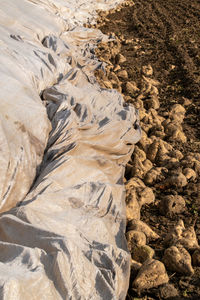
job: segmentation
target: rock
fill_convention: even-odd
[[[160,105],[160,103],[158,97],[159,96],[153,95],[149,98],[150,99],[145,100],[145,108],[148,109],[152,108],[156,110],[159,109]]]
[[[194,266],[200,267],[200,249],[196,249],[193,254],[192,257],[192,262]]]
[[[154,140],[152,144],[148,147],[147,154],[147,158],[152,162],[154,162],[156,158],[156,157],[160,144],[158,140]]]
[[[169,115],[169,116],[172,120],[179,121],[177,122],[182,123],[185,116],[186,109],[185,111],[185,109],[182,105],[178,104],[174,104],[171,108]]]
[[[134,247],[136,245],[140,246],[142,245],[146,245],[146,236],[143,232],[134,230],[131,230],[126,233],[126,237],[128,245],[128,247],[130,252],[132,251],[132,247]]]
[[[153,69],[151,65],[149,63],[147,66],[143,66],[142,68],[142,72],[145,76],[149,76],[153,75]]]
[[[188,180],[194,180],[197,176],[196,172],[194,170],[190,168],[185,168],[184,170],[183,168],[183,173]]]
[[[185,208],[185,201],[183,198],[183,197],[176,195],[169,195],[162,198],[159,206],[159,210],[162,215],[171,216],[175,214],[178,214],[184,212]]]
[[[132,258],[131,260],[131,276],[133,276],[135,278],[137,276],[138,272],[140,269],[142,265],[142,264],[138,262],[133,260]]]
[[[195,231],[193,226],[191,226],[186,229],[183,229],[181,237],[179,239],[176,244],[180,244],[188,250],[194,250],[199,247]]]
[[[140,207],[145,204],[149,204],[153,202],[154,202],[155,198],[153,191],[149,188],[145,186],[143,182],[137,178],[137,181],[133,176],[126,184],[126,191],[127,197],[128,199],[126,200],[128,204],[128,201],[133,201],[133,199],[136,199]],[[134,219],[136,218],[131,218]]]
[[[147,245],[133,245],[132,248],[131,254],[133,259],[138,262],[143,263],[148,259],[152,259],[155,253],[155,252],[152,248]]]
[[[144,130],[142,130],[142,133],[141,138],[137,145],[146,152],[147,152],[147,150],[150,144],[152,144],[152,140],[149,138],[148,137]]]
[[[169,140],[172,141],[178,141],[184,143],[188,140],[187,139],[184,133],[183,132],[182,128],[179,123],[175,122],[171,122],[166,125],[166,126],[162,123],[163,127],[164,125],[166,135],[167,135]]]
[[[198,248],[200,248],[199,247],[195,231],[193,226],[190,226],[187,228],[186,229],[182,220],[179,220],[179,221],[176,226],[173,227],[171,231],[167,234],[165,238],[164,243],[169,246],[174,245],[178,246],[179,245],[183,246],[185,248],[190,251],[192,251]]]
[[[140,219],[140,206],[137,200],[136,192],[133,191],[131,194],[130,192],[126,198],[126,217],[128,221],[132,219]]]
[[[169,177],[167,178],[166,183],[167,184],[178,187],[182,187],[186,186],[188,182],[187,181],[186,177],[185,176],[182,172],[178,172],[178,173],[173,174]]]
[[[147,187],[145,188],[140,190],[139,195],[140,193],[140,197],[138,197],[138,202],[140,206],[141,208],[142,206],[142,205],[146,204],[150,204],[154,202],[155,200],[155,196],[151,188]]]
[[[161,180],[165,179],[164,175],[162,174],[165,169],[161,167],[154,167],[149,171],[148,171],[144,179],[145,184],[153,185],[155,183],[159,181],[163,181]]]
[[[133,219],[129,221],[127,225],[128,230],[134,230],[143,232],[149,240],[155,240],[159,238],[159,235],[154,232],[148,225],[141,221],[137,219]]]
[[[126,58],[121,54],[120,53],[116,55],[115,60],[116,64],[121,64],[125,62],[126,62]]]
[[[139,292],[144,291],[142,290],[148,289],[159,286],[160,285],[168,283],[169,279],[165,269],[165,267],[163,263],[157,260],[151,259],[147,259],[144,263],[140,269],[136,278],[133,282],[133,288],[134,288]]]
[[[170,156],[175,158],[179,160],[181,160],[183,158],[183,154],[178,150],[173,149],[169,154]]]
[[[171,284],[168,284],[168,283],[164,285],[159,288],[159,293],[160,299],[169,299],[169,300],[173,298],[174,297],[178,297],[179,295],[179,294],[176,288]]]
[[[116,72],[120,70],[121,68],[121,66],[119,65],[115,65],[113,71]]]
[[[126,92],[126,93],[131,95],[134,96],[138,93],[139,89],[137,87],[135,82],[126,82],[123,88],[124,92]]]
[[[133,155],[134,154],[138,156],[138,157],[142,162],[146,160],[146,153],[136,145],[134,151]]]
[[[120,70],[117,72],[117,76],[120,78],[125,80],[128,79],[128,74],[126,70]]]
[[[166,267],[167,268],[172,271],[175,272],[177,272],[186,275],[191,275],[195,272],[194,271],[191,264],[191,257],[187,250],[184,247],[180,246],[171,246],[170,248],[166,249],[164,254],[163,261]]]
[[[151,169],[152,169],[153,165],[151,161],[147,159],[143,162],[143,165],[145,169],[146,173]]]
[[[112,89],[113,87],[111,82],[109,81],[103,81],[104,86],[109,89]]]
[[[140,160],[136,154],[132,162],[132,171],[131,173],[132,177],[136,177],[143,178],[146,172],[145,173],[145,168],[143,164]]]

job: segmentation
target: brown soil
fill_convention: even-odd
[[[128,72],[129,81],[135,81],[140,90],[142,89],[141,72],[142,66],[151,64],[154,72],[153,78],[161,82],[158,88],[159,94],[160,107],[158,110],[159,115],[164,116],[169,111],[171,106],[178,103],[183,105],[186,109],[186,113],[183,125],[184,132],[187,137],[187,142],[185,143],[170,140],[170,144],[176,149],[180,150],[184,156],[190,153],[200,153],[200,52],[199,48],[200,40],[200,2],[196,0],[135,0],[132,6],[123,7],[120,11],[111,12],[106,18],[106,23],[99,27],[104,33],[109,34],[114,32],[118,37],[124,36],[124,41],[130,40],[127,42],[122,42],[120,53],[126,57],[126,61],[120,66]],[[200,221],[198,217],[200,213],[200,183],[199,174],[197,174],[197,179],[189,182],[186,187],[165,186],[162,181],[155,186],[151,187],[156,197],[156,201],[152,204],[143,206],[141,212],[141,219],[149,225],[156,232],[161,236],[161,239],[149,244],[155,251],[155,259],[162,259],[165,248],[163,244],[163,240],[171,225],[175,224],[180,218],[187,224],[194,224],[198,240],[200,239]],[[178,291],[180,296],[174,299],[200,299],[200,268],[196,267],[195,272],[193,276],[184,276],[180,274],[167,271],[170,279],[170,283],[174,285]],[[180,195],[186,200],[187,206],[184,212],[178,215],[172,216],[162,216],[159,212],[159,199],[168,194]],[[130,287],[126,300],[137,299],[173,299],[169,297],[162,298],[160,292],[160,287],[154,288],[146,291],[139,295]],[[130,174],[127,170],[125,179],[130,180]],[[126,98],[128,94],[122,89]],[[121,79],[122,83],[127,80]]]

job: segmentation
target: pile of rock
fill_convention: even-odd
[[[121,50],[121,45],[130,43],[122,36],[117,36],[112,32],[110,36],[115,39],[107,44],[101,44],[96,51],[97,56],[103,61],[107,63],[106,71],[100,70],[96,70],[96,76],[101,86],[105,88],[113,88],[124,94],[124,98],[126,102],[131,103],[139,110],[142,133],[142,137],[140,141],[136,146],[132,156],[132,160],[128,163],[126,173],[128,178],[125,183],[127,195],[126,199],[127,219],[127,235],[128,247],[132,257],[132,273],[130,286],[139,293],[144,290],[162,285],[160,289],[161,296],[165,299],[165,292],[170,290],[171,296],[177,296],[177,291],[172,285],[168,284],[169,279],[165,267],[171,271],[183,274],[190,275],[194,272],[193,266],[200,266],[200,250],[193,226],[186,229],[181,219],[167,235],[164,242],[166,249],[161,260],[155,259],[155,252],[148,244],[149,242],[160,238],[149,226],[140,220],[141,211],[142,205],[149,205],[157,200],[160,214],[170,217],[183,212],[186,208],[185,200],[178,192],[186,186],[195,182],[195,180],[200,173],[200,154],[196,153],[189,153],[185,155],[176,148],[176,143],[186,144],[187,138],[184,133],[182,125],[186,112],[184,106],[180,104],[174,104],[168,111],[160,112],[159,89],[159,83],[154,77],[153,69],[151,65],[146,65],[141,68],[141,85],[137,86],[136,82],[129,80],[129,75],[127,71],[123,66],[126,59]],[[172,193],[167,195],[163,195],[159,200],[155,196],[155,190],[156,186],[160,189],[171,189]],[[105,19],[101,19],[101,25]]]

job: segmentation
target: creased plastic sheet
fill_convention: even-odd
[[[124,236],[126,222],[125,211],[123,177],[125,165],[128,161],[133,150],[133,146],[140,137],[137,113],[133,107],[125,105],[121,95],[117,91],[101,89],[97,83],[93,73],[95,69],[105,67],[94,55],[94,48],[97,43],[109,39],[98,30],[84,28],[83,23],[95,21],[96,9],[109,9],[121,1],[51,0],[1,0],[0,15],[0,83],[1,87],[0,110],[0,198],[1,215],[0,220],[0,299],[106,299],[124,299],[128,288],[130,258]]]

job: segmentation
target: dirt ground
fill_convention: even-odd
[[[174,104],[181,104],[186,110],[185,117],[182,125],[184,134],[187,138],[187,142],[167,139],[166,135],[162,137],[176,150],[179,150],[186,159],[188,154],[195,153],[200,153],[200,50],[200,2],[196,0],[134,0],[132,6],[123,7],[120,11],[111,12],[106,18],[105,24],[100,24],[100,28],[104,33],[109,34],[114,32],[116,36],[123,37],[120,52],[127,60],[120,65],[122,69],[127,71],[129,81],[135,82],[139,90],[142,91],[141,71],[143,66],[151,65],[153,69],[153,79],[159,82],[158,90],[160,106],[157,110],[159,115],[166,118],[166,115]],[[170,227],[182,218],[186,226],[193,224],[199,242],[200,236],[200,183],[199,172],[196,171],[197,178],[188,180],[187,186],[166,185],[167,174],[151,187],[156,199],[153,203],[142,206],[141,213],[141,219],[160,235],[160,239],[148,243],[155,251],[155,258],[161,260],[165,251],[164,239]],[[131,287],[132,277],[130,281],[130,288],[126,300],[139,299],[200,299],[200,267],[196,266],[193,275],[185,275],[167,270],[169,281],[177,290],[179,295],[174,298],[167,294],[163,296],[159,287],[143,291],[140,295]],[[160,199],[169,194],[179,195],[185,199],[186,206],[183,212],[166,216],[161,214],[159,209]],[[130,180],[132,174],[129,167],[126,172],[126,180]],[[123,84],[127,80],[122,78],[122,91],[126,97],[128,93],[123,88]],[[154,161],[154,166],[159,167],[159,163]]]

